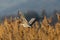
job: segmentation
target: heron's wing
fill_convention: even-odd
[[[20,13],[20,19],[21,19],[23,23],[28,23],[28,22],[25,17],[23,13]]]
[[[32,24],[36,19],[37,18],[32,18],[29,22],[29,24]]]

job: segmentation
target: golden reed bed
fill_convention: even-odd
[[[49,25],[47,21],[46,16],[40,25],[37,21],[31,26],[33,27],[27,28],[29,27],[24,27],[21,25],[20,25],[22,22],[22,20],[18,19],[16,19],[13,21],[12,22],[10,18],[9,20],[5,18],[4,23],[3,21],[0,25],[0,40],[60,40],[60,23],[58,21],[55,25],[55,29],[54,26]],[[51,21],[50,19],[49,22]],[[40,27],[39,28],[39,26],[40,26]]]

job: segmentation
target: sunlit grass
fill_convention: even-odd
[[[13,21],[10,20],[12,19],[9,20],[5,18],[4,22],[0,24],[0,40],[60,40],[60,23],[58,21],[55,25],[55,28],[52,26],[48,24],[46,17],[45,17],[41,24],[40,25],[37,21],[31,26],[33,27],[27,28],[29,27],[24,28],[26,27],[23,27],[23,25],[19,25],[23,22],[19,19],[17,21],[17,19]]]

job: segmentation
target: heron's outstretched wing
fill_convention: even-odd
[[[35,23],[36,18],[32,18],[29,22],[30,27],[32,24],[33,26],[34,21]]]

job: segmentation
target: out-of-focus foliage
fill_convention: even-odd
[[[13,21],[12,17],[9,19],[5,18],[4,22],[0,24],[0,40],[60,40],[60,16],[58,14],[57,16],[58,20],[56,24],[54,25],[56,26],[51,26],[50,23],[52,22],[52,18],[47,19],[45,15],[43,20],[39,25],[39,22],[37,21],[31,26],[33,27],[23,27],[23,25],[21,25],[23,20],[19,19],[16,19],[16,17]]]

